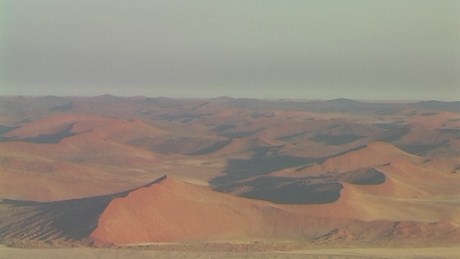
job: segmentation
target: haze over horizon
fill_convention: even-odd
[[[202,98],[222,96],[260,98],[330,99],[339,98],[386,100],[460,100],[460,1],[283,1],[208,1],[118,1],[100,0],[64,1],[0,0],[0,95],[92,95],[111,94],[121,96],[135,95]]]

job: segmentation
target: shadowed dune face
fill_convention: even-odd
[[[96,228],[99,217],[113,197],[108,196],[99,197],[75,200],[50,202],[46,203],[8,200],[3,201],[0,206],[4,206],[7,212],[1,214],[0,235],[1,239],[36,240],[46,241],[61,240],[80,240],[87,237]]]
[[[50,202],[36,202],[5,200],[0,203],[3,211],[0,214],[0,239],[5,240],[55,241],[76,240],[81,240],[89,236],[92,231],[96,228],[99,217],[109,203],[114,198],[111,196],[98,197],[74,200]]]
[[[316,134],[312,139],[312,140],[327,144],[328,145],[341,145],[350,143],[359,139],[363,138],[363,136],[356,135],[350,134],[339,135],[325,134]]]
[[[337,201],[340,196],[340,190],[342,189],[342,185],[329,179],[319,179],[325,177],[316,177],[297,179],[278,177],[259,177],[253,180],[235,183],[217,187],[216,190],[224,192],[231,192],[236,193],[240,196],[250,198],[270,201],[275,203],[290,204],[318,204],[331,203]]]
[[[249,159],[232,159],[228,161],[224,176],[217,177],[210,182],[212,186],[217,186],[236,181],[259,175],[269,174],[270,173],[285,168],[308,165],[318,160],[313,158],[296,157],[288,155],[279,154],[276,148],[262,147],[254,150],[254,155]]]
[[[23,201],[17,200],[4,200],[0,202],[0,240],[29,240],[52,241],[59,240],[63,241],[68,240],[81,240],[87,238],[95,230],[98,225],[99,218],[109,204],[114,199],[128,195],[133,190],[129,190],[115,194],[85,198],[69,200],[46,202]],[[149,186],[164,179],[163,177],[144,186]]]
[[[375,185],[382,184],[385,182],[386,178],[385,174],[374,168],[370,168],[368,169],[364,169],[345,173],[341,174],[337,179],[351,184],[362,185]]]
[[[2,135],[9,132],[10,131],[14,130],[17,127],[11,127],[3,125],[0,125],[0,135]]]
[[[20,138],[22,137],[3,137],[0,141],[21,141],[30,143],[43,144],[55,144],[66,138],[76,135],[77,134],[72,132],[73,124],[72,124],[62,128],[61,130],[55,133],[51,134],[40,134],[36,136],[30,137]]]
[[[325,173],[314,176],[298,178],[263,176],[248,180],[244,180],[218,186],[213,189],[223,192],[230,192],[243,197],[264,200],[276,203],[287,204],[324,204],[336,202],[340,197],[340,192],[343,187],[342,182],[358,185],[378,185],[384,183],[386,178],[383,173],[373,168],[368,168],[339,174],[329,173]]]
[[[447,144],[447,143],[424,144],[423,144],[416,143],[403,145],[402,144],[401,149],[407,152],[417,155],[421,155],[421,156],[425,155],[429,152],[436,148],[441,147]]]

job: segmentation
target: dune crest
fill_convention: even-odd
[[[263,223],[263,219],[253,210],[262,209],[258,202],[246,201],[227,195],[214,192],[206,188],[182,182],[171,177],[167,177],[157,184],[131,192],[128,196],[116,199],[111,202],[100,218],[98,226],[91,236],[98,241],[118,244],[144,242],[162,242],[188,240],[200,240],[214,238],[218,239],[227,236],[240,236],[253,227]]]

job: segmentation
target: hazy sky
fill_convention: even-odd
[[[460,1],[388,0],[339,1],[239,0],[188,0],[184,1],[156,0],[0,0],[0,95],[96,95],[101,94],[188,97],[211,97],[227,95],[237,97],[326,99],[341,97],[360,99],[427,99],[460,100]]]

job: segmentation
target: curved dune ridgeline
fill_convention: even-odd
[[[132,190],[126,191],[114,194],[77,199],[48,202],[43,202],[12,200],[4,200],[0,201],[0,238],[3,240],[38,240],[42,241],[69,240],[81,240],[87,238],[98,225],[99,218],[109,204],[114,199],[128,195]],[[164,178],[160,178],[144,186],[149,186]]]
[[[20,241],[34,242],[39,241],[82,241],[99,245],[113,245],[166,242],[198,241],[202,242],[258,240],[300,240],[316,242],[371,241],[375,243],[386,242],[400,238],[411,240],[454,242],[460,238],[460,230],[446,219],[442,221],[436,219],[416,221],[404,219],[404,215],[396,216],[388,209],[405,204],[375,204],[376,200],[367,198],[359,189],[363,185],[345,184],[338,200],[322,205],[286,205],[239,197],[213,191],[208,187],[186,183],[172,177],[163,177],[144,186],[116,194],[79,199],[50,202],[38,202],[3,200],[0,205],[0,237],[3,242]],[[372,210],[383,206],[390,214],[380,213],[372,216]],[[423,206],[417,208],[421,214],[424,210]],[[441,207],[443,213],[447,212],[445,208]],[[402,213],[414,213],[408,211]]]

